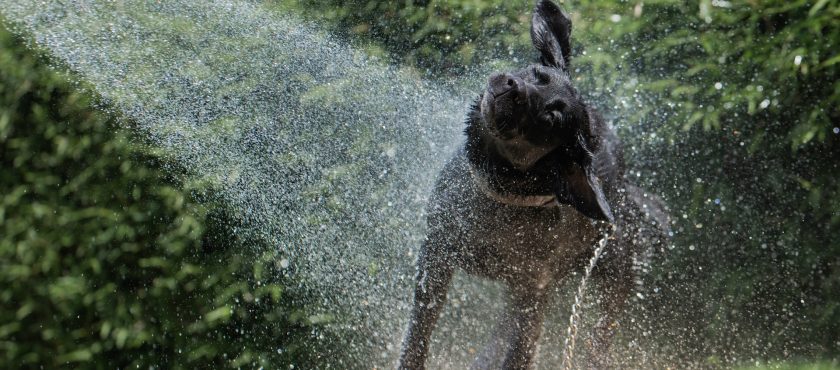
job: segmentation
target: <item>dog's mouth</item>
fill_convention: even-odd
[[[492,92],[490,88],[488,88],[488,92],[492,95],[494,99],[499,99],[504,96],[515,91],[514,89],[508,89],[497,94]]]
[[[481,100],[480,109],[483,118],[487,128],[498,135],[507,136],[511,135],[513,130],[516,129],[520,122],[526,105],[518,95],[514,89],[509,89],[495,94],[492,88],[488,88]]]

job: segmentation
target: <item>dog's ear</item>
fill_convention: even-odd
[[[570,35],[572,27],[572,21],[564,11],[550,0],[538,0],[532,18],[531,32],[532,42],[534,46],[541,54],[541,58],[542,64],[547,66],[565,69],[569,66],[570,58]]]
[[[570,162],[564,165],[560,168],[560,173],[556,195],[559,202],[571,205],[576,209],[586,216],[598,220],[602,220],[610,222],[614,222],[614,217],[604,194],[600,181],[590,166],[582,166],[577,163]]]
[[[593,166],[593,148],[581,133],[577,138],[575,145],[558,149],[555,153],[557,179],[555,192],[558,202],[571,205],[586,216],[595,219],[613,222],[614,218],[604,193],[602,185]]]

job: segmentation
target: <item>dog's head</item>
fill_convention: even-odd
[[[590,218],[612,221],[613,217],[600,183],[592,166],[593,154],[599,150],[600,138],[589,109],[573,85],[569,74],[571,20],[557,5],[547,0],[539,0],[532,17],[531,34],[533,45],[541,55],[540,62],[514,72],[497,73],[490,76],[488,86],[478,105],[481,124],[498,152],[520,170],[526,170],[548,155],[556,164],[557,182],[555,192],[559,201],[571,205]]]

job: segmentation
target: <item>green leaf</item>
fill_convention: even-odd
[[[211,324],[221,321],[226,321],[231,317],[232,311],[230,307],[224,306],[226,307],[221,307],[209,312],[205,316],[205,321]]]
[[[820,11],[829,1],[830,0],[818,0],[811,8],[808,13],[809,17],[812,17]]]

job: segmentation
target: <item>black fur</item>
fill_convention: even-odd
[[[582,268],[593,252],[593,246],[612,222],[615,227],[604,256],[597,266],[595,277],[603,291],[602,305],[604,316],[595,329],[589,346],[591,367],[605,367],[610,340],[616,328],[617,317],[633,287],[633,261],[648,248],[665,241],[668,222],[664,204],[626,181],[619,139],[594,109],[584,102],[569,78],[571,20],[558,6],[547,0],[537,2],[531,27],[532,42],[541,55],[541,63],[514,72],[490,75],[487,89],[472,108],[467,118],[466,141],[441,172],[428,208],[428,234],[420,252],[412,318],[403,345],[399,369],[423,369],[433,328],[443,305],[455,269],[507,283],[511,297],[504,317],[497,326],[494,337],[474,362],[473,368],[527,369],[532,366],[543,317],[555,284],[570,272]]]

